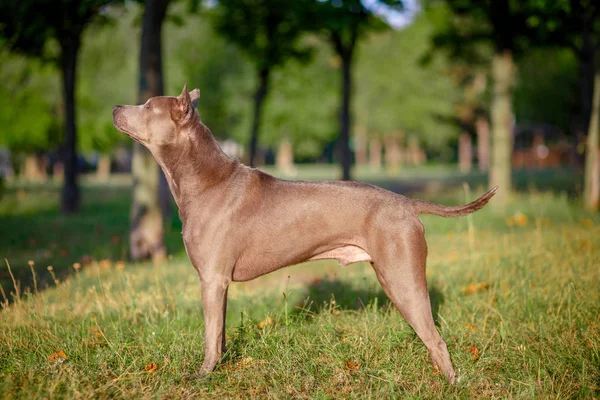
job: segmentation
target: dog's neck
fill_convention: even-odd
[[[185,199],[193,198],[213,187],[229,179],[240,163],[236,160],[229,157],[223,152],[218,143],[206,126],[196,119],[180,130],[179,135],[186,135],[178,145],[166,145],[153,152],[164,173],[172,193],[181,211],[186,205]],[[186,196],[186,193],[194,193],[194,196]]]

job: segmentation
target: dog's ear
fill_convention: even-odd
[[[192,106],[196,109],[199,102],[200,96],[200,91],[197,87],[190,92],[189,93],[191,101]]]
[[[187,84],[185,84],[181,94],[177,98],[174,106],[172,115],[175,120],[181,121],[190,117],[193,113],[193,107],[192,100],[189,93],[187,88]]]

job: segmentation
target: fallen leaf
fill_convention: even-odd
[[[53,361],[62,362],[68,359],[68,358],[63,350],[58,351],[60,352],[56,352],[49,356],[48,359],[49,361]]]
[[[145,371],[149,373],[153,373],[154,372],[158,369],[158,365],[155,363],[152,362],[150,363],[144,367]]]
[[[515,224],[519,226],[524,226],[528,224],[528,217],[524,214],[520,212],[518,212],[513,216]]]
[[[507,225],[512,227],[513,226],[524,226],[528,225],[529,220],[527,216],[521,212],[517,212],[512,216],[506,218],[505,220]]]
[[[480,356],[479,357],[479,352],[475,345],[472,345],[470,348],[470,352],[472,355],[472,361],[474,361],[474,362],[478,360]]]
[[[358,370],[361,366],[361,362],[356,362],[345,359],[345,363],[346,367],[349,371],[354,371]]]
[[[69,251],[65,249],[61,249],[59,253],[61,254],[59,255],[64,257],[69,255]]]
[[[125,262],[121,261],[119,261],[115,263],[115,268],[118,269],[124,269],[125,267]]]
[[[594,227],[594,221],[592,219],[586,218],[588,219],[582,219],[581,222],[585,227],[590,228]]]
[[[104,259],[99,262],[100,267],[104,268],[108,268],[112,265],[112,261],[108,259]]]
[[[272,320],[271,318],[267,316],[264,320],[258,323],[258,327],[261,329],[265,328],[266,326],[271,325],[273,321]]]
[[[587,249],[591,248],[591,244],[589,240],[584,240],[586,239],[582,240],[580,245],[581,245],[582,248]]]
[[[464,295],[468,295],[476,293],[481,292],[488,289],[489,287],[489,283],[483,282],[477,284],[471,283],[466,287],[461,288]]]
[[[475,324],[467,322],[464,326],[467,328],[473,330],[471,331],[475,331],[477,330],[477,326]]]

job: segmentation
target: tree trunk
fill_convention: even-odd
[[[25,181],[34,182],[41,182],[45,180],[46,176],[45,172],[38,156],[34,155],[27,155],[24,161],[22,171],[22,176]]]
[[[370,139],[369,148],[369,162],[371,170],[375,171],[379,171],[381,169],[382,161],[382,146],[381,142],[379,138],[374,137]]]
[[[595,74],[593,90],[593,98],[586,145],[585,174],[584,181],[584,192],[583,197],[585,209],[589,211],[597,211],[600,204],[600,153],[599,142],[600,120],[600,67]]]
[[[56,160],[53,165],[52,168],[52,174],[53,180],[58,181],[63,181],[64,179],[64,165],[63,161],[59,160]]]
[[[488,171],[489,167],[489,158],[490,154],[489,141],[489,124],[487,118],[484,116],[478,116],[475,122],[475,126],[477,137],[477,144],[478,162],[479,170],[483,172]]]
[[[264,68],[259,71],[258,78],[258,86],[255,95],[253,119],[250,142],[250,146],[249,163],[251,167],[255,167],[260,125],[262,114],[262,108],[267,94],[270,71],[268,68]]]
[[[63,78],[63,97],[65,109],[65,124],[66,130],[64,140],[63,152],[64,160],[64,182],[62,191],[61,206],[61,210],[63,214],[70,214],[74,213],[79,209],[80,201],[80,193],[77,181],[77,153],[76,155],[77,142],[75,102],[76,69],[78,52],[80,45],[81,35],[73,35],[73,37],[65,37],[61,42],[61,66]]]
[[[400,169],[403,159],[402,149],[400,141],[401,141],[402,133],[398,134],[394,134],[387,137],[385,141],[385,160],[388,173],[392,174],[396,174]]]
[[[342,180],[351,180],[351,171],[352,157],[349,144],[350,138],[351,114],[350,108],[351,102],[352,81],[351,78],[352,60],[351,51],[346,55],[341,55],[342,63],[342,100],[340,112],[340,126],[339,149],[339,153],[342,170]]]
[[[355,138],[356,142],[356,164],[360,166],[364,166],[368,163],[367,144],[367,132],[364,126],[356,126],[356,134]]]
[[[414,165],[418,165],[422,164],[426,162],[426,157],[417,137],[412,135],[408,140],[406,152],[406,159],[407,163]]]
[[[462,173],[467,173],[471,171],[472,165],[472,142],[471,137],[468,133],[464,132],[459,136],[459,168]]]
[[[492,139],[492,154],[490,176],[490,186],[498,186],[499,190],[495,197],[495,202],[501,205],[506,204],[512,188],[511,183],[511,158],[513,146],[513,132],[514,118],[512,110],[512,101],[511,91],[514,79],[515,69],[511,51],[505,51],[494,55],[492,70],[494,84],[491,111]]]
[[[158,165],[149,151],[139,143],[135,143],[132,158],[133,193],[130,220],[130,255],[133,260],[139,260],[151,257],[155,261],[159,261],[166,256],[166,250],[164,242],[164,227],[163,222],[164,214],[168,207],[168,194],[162,173]],[[140,59],[140,84],[138,96],[138,104],[142,104],[149,98],[163,94],[161,37],[162,25],[170,0],[146,0],[143,20]]]
[[[276,163],[277,169],[287,175],[291,176],[297,174],[294,166],[294,160],[293,147],[288,137],[284,137],[280,142],[276,158]]]
[[[106,181],[109,179],[111,170],[111,161],[110,156],[106,154],[99,155],[97,166],[96,174],[98,181]]]

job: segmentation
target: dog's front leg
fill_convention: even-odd
[[[205,328],[205,353],[204,360],[200,369],[200,374],[203,375],[212,372],[221,359],[225,341],[225,317],[227,298],[227,291],[230,279],[222,277],[217,277],[209,280],[202,280],[201,285],[202,303],[204,312]]]

